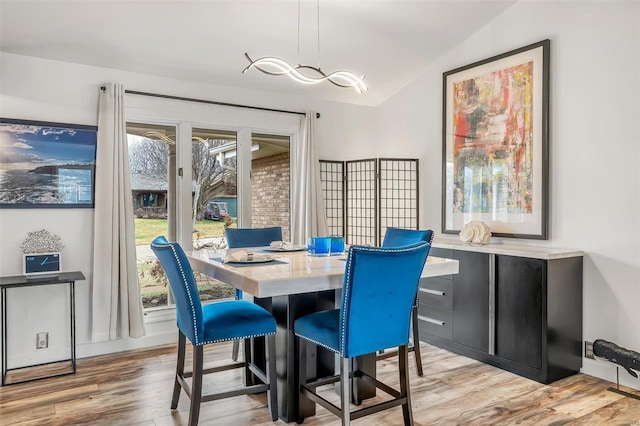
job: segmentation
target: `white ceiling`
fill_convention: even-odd
[[[254,59],[265,56],[278,56],[294,64],[318,65],[317,0],[302,0],[300,8],[300,53],[298,57],[298,0],[251,0],[168,1],[146,0],[130,1],[110,0],[58,1],[0,0],[0,50],[10,53],[223,85],[266,90],[371,106],[377,106],[414,79],[430,62],[484,26],[518,0],[320,0],[320,66],[326,73],[344,69],[363,75],[370,90],[361,96],[352,89],[339,88],[327,83],[314,86],[301,85],[285,77],[269,76],[254,69],[241,73],[248,63],[244,55],[245,51]]]

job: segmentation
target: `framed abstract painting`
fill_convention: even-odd
[[[443,73],[443,198],[442,233],[459,233],[463,226],[470,221],[483,221],[489,226],[493,236],[534,239],[548,239],[549,96],[549,39],[539,42]]]
[[[97,133],[97,127],[79,125],[0,118],[0,208],[94,208],[94,185]]]

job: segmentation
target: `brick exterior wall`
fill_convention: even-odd
[[[252,228],[275,226],[282,226],[283,237],[284,241],[290,241],[290,157],[289,152],[252,160]]]

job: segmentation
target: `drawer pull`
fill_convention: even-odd
[[[441,296],[445,296],[445,292],[436,290],[421,288],[420,291],[425,293],[430,294]]]
[[[445,324],[445,322],[428,317],[420,315],[417,317],[421,320],[437,325],[444,326]]]

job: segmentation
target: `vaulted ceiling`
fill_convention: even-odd
[[[514,4],[518,0],[300,0],[253,0],[163,1],[158,0],[116,1],[93,0],[77,1],[48,1],[0,0],[0,50],[10,53],[221,85],[257,89],[371,106],[379,105],[419,75],[430,62],[467,38]],[[350,89],[339,88],[327,83],[311,86],[298,84],[286,77],[269,76],[254,69],[240,73],[248,64],[245,51],[254,58],[277,55],[293,64],[318,65],[327,73],[345,69],[363,75],[370,90],[361,95]]]

